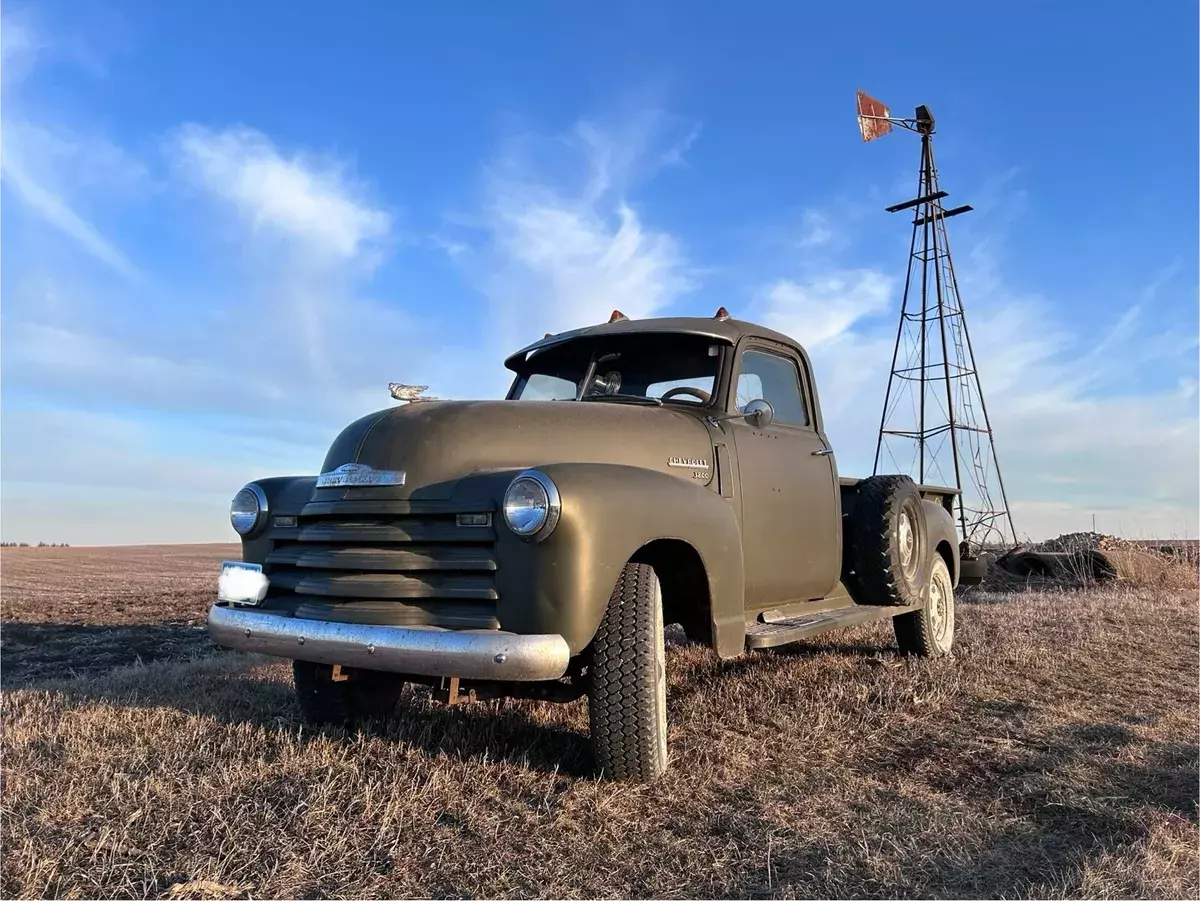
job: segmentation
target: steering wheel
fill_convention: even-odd
[[[688,386],[680,386],[668,390],[661,395],[660,400],[665,401],[669,400],[679,395],[689,395],[697,398],[703,403],[707,403],[711,398],[711,393],[699,388]]]

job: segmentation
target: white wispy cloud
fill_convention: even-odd
[[[125,254],[71,207],[62,196],[46,188],[29,173],[19,152],[6,140],[1,151],[0,170],[4,183],[8,185],[27,208],[74,241],[90,255],[125,278],[136,281],[142,278],[141,272]]]
[[[132,183],[143,181],[146,169],[112,143],[92,135],[77,135],[59,128],[51,129],[38,123],[37,110],[29,110],[22,96],[21,84],[37,65],[39,55],[56,47],[35,29],[30,18],[6,14],[0,22],[0,42],[3,48],[2,65],[4,112],[0,141],[0,178],[27,210],[69,238],[84,251],[125,278],[135,282],[143,277],[139,269],[115,243],[100,232],[76,207],[71,199],[73,189],[99,190],[106,194],[127,190]]]
[[[0,87],[7,92],[20,83],[32,69],[39,51],[43,46],[43,42],[26,16],[6,13],[0,19]]]
[[[803,282],[782,279],[768,289],[764,322],[769,326],[797,338],[808,348],[835,341],[864,318],[877,315],[887,310],[892,295],[894,279],[872,269],[830,271]]]
[[[834,231],[829,216],[817,210],[807,209],[802,212],[801,232],[798,242],[801,249],[807,250],[828,244],[834,237]]]
[[[128,256],[76,209],[73,198],[83,197],[105,201],[140,193],[149,181],[147,166],[101,136],[74,133],[60,127],[51,130],[28,119],[19,101],[8,101],[0,141],[0,178],[27,209],[66,236],[94,258],[125,278],[136,281],[144,276]]]
[[[178,165],[183,172],[212,193],[231,203],[255,230],[270,230],[303,243],[306,250],[345,260],[357,258],[367,243],[387,237],[391,226],[391,216],[368,199],[364,188],[349,177],[344,164],[303,154],[283,155],[263,133],[244,127],[213,131],[194,124],[181,127],[175,141]]]
[[[491,304],[498,345],[511,348],[538,337],[544,331],[555,332],[607,319],[614,307],[633,317],[659,314],[695,286],[696,276],[677,237],[647,224],[627,190],[636,178],[663,165],[663,158],[678,159],[695,134],[661,152],[654,140],[660,121],[654,118],[642,129],[626,125],[614,133],[591,122],[581,122],[567,135],[544,140],[526,134],[489,167],[485,180],[485,200],[481,223],[487,234],[481,271],[474,272]],[[547,163],[535,151],[558,150],[562,157]],[[564,169],[584,172],[574,180],[555,175]]]
[[[1004,276],[1001,234],[992,233],[973,243],[963,242],[958,271],[981,380],[1018,532],[1036,538],[1090,527],[1093,511],[1099,528],[1131,535],[1196,533],[1200,429],[1188,374],[1160,387],[1141,387],[1137,375],[1151,365],[1158,371],[1194,372],[1196,336],[1184,323],[1148,322],[1141,314],[1139,298],[1160,291],[1177,270],[1169,266],[1155,274],[1137,300],[1115,314],[1097,339],[1085,340],[1045,297],[1014,291]],[[900,286],[880,269],[837,270],[814,253],[798,261],[807,274],[803,279],[777,281],[762,288],[762,316],[768,324],[797,338],[810,351],[816,373],[827,430],[839,453],[839,468],[852,475],[870,471],[899,312]]]

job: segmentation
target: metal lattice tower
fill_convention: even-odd
[[[879,433],[873,471],[906,472],[918,482],[952,485],[960,490],[956,513],[964,553],[975,555],[984,547],[1011,546],[1017,543],[956,278],[945,220],[973,209],[968,205],[945,210],[941,202],[948,194],[940,189],[933,151],[934,120],[927,106],[918,107],[914,119],[892,118],[884,105],[858,92],[859,127],[866,142],[889,132],[894,124],[921,135],[921,161],[916,199],[886,208],[891,213],[913,209],[912,237],[900,319]]]

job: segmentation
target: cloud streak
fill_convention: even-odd
[[[1048,299],[1014,291],[1002,276],[998,235],[988,235],[960,254],[959,275],[979,371],[1018,532],[1036,538],[1091,527],[1091,513],[1098,513],[1098,527],[1127,534],[1195,534],[1200,452],[1193,383],[1187,374],[1161,387],[1142,387],[1137,377],[1151,365],[1156,373],[1193,373],[1196,343],[1194,325],[1146,322],[1137,303],[1129,304],[1095,340],[1081,340],[1079,329],[1061,320]],[[805,278],[780,280],[761,288],[760,314],[766,323],[796,338],[810,350],[827,426],[843,472],[860,475],[870,471],[900,304],[899,285],[878,269],[843,270],[814,253],[798,261]],[[1160,291],[1176,271],[1170,265],[1157,274],[1142,296]]]
[[[27,208],[72,240],[91,256],[130,281],[140,281],[144,276],[122,251],[101,235],[97,229],[71,208],[63,197],[44,186],[30,172],[20,148],[9,137],[10,133],[6,128],[0,160],[0,176]]]
[[[557,332],[607,319],[614,307],[636,318],[665,311],[696,286],[697,276],[676,236],[648,224],[626,191],[636,177],[681,160],[683,152],[699,134],[695,129],[663,150],[656,142],[662,123],[650,117],[639,128],[625,127],[615,134],[592,122],[580,121],[568,135],[552,138],[524,135],[488,167],[484,189],[485,198],[480,223],[487,236],[484,245],[467,263],[489,302],[498,353],[537,338],[545,331]],[[572,179],[555,175],[562,171],[584,171],[583,177]]]
[[[301,243],[306,250],[344,261],[358,258],[366,244],[387,237],[391,227],[391,216],[365,198],[365,190],[348,177],[344,165],[299,154],[284,156],[263,133],[242,126],[216,132],[191,123],[180,129],[175,142],[178,169],[214,195],[232,204],[255,231],[270,231]]]

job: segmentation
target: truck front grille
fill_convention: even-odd
[[[272,582],[267,606],[290,609],[297,617],[394,625],[434,625],[455,628],[498,628],[494,526],[459,526],[456,517],[462,513],[487,513],[491,510],[450,508],[439,502],[394,501],[338,501],[307,504],[294,528],[276,530],[264,570]]]

